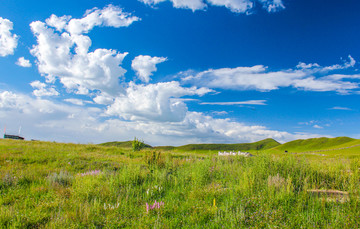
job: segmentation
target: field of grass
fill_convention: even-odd
[[[276,156],[269,150],[257,152],[255,157],[247,158],[236,156],[220,157],[213,154],[197,153],[157,148],[148,148],[138,152],[132,152],[130,148],[114,146],[68,144],[6,140],[0,139],[0,228],[182,228],[356,228],[360,228],[360,169],[359,157],[347,157],[327,163],[328,158],[314,155],[301,155],[283,154]],[[312,190],[337,190],[347,192],[340,194],[315,194]],[[359,154],[355,147],[349,149],[355,155]],[[348,140],[335,146],[350,144]]]

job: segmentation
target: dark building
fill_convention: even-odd
[[[20,136],[14,135],[12,135],[4,134],[4,139],[9,139],[20,140],[24,140],[24,138]]]

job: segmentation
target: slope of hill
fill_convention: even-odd
[[[132,141],[127,141],[121,142],[115,141],[113,142],[108,142],[100,144],[98,145],[105,146],[113,146],[121,148],[132,148]],[[153,147],[147,144],[146,143],[144,148],[151,148]]]
[[[328,138],[322,137],[324,138],[316,138],[301,140],[297,140],[285,143],[274,148],[272,150],[286,151],[293,152],[298,152],[313,151],[320,150],[337,149],[342,148],[349,147],[360,144],[360,140],[355,139],[347,137]]]
[[[281,144],[273,139],[264,139],[264,140],[252,143],[230,144],[191,144],[177,147],[171,146],[161,146],[153,147],[149,145],[145,144],[145,148],[150,148],[167,151],[171,150],[184,151],[204,150],[223,151],[246,151],[263,150],[270,149],[276,147]],[[132,141],[119,142],[115,141],[116,142],[110,142],[99,144],[105,146],[113,146],[121,148],[132,148]]]
[[[174,148],[181,151],[202,150],[209,150],[230,151],[240,151],[261,150],[270,149],[272,148],[280,145],[280,143],[279,143],[273,139],[266,139],[264,140],[252,143],[232,144],[192,144],[176,147]]]

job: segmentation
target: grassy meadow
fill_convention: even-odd
[[[360,228],[360,147],[356,146],[359,140],[345,138],[332,140],[321,139],[295,143],[277,144],[270,140],[252,145],[245,145],[255,157],[228,156],[218,157],[215,145],[153,148],[149,146],[135,153],[129,143],[120,146],[115,143],[99,145],[66,144],[35,141],[0,140],[0,228]],[[315,154],[308,151],[325,150]]]

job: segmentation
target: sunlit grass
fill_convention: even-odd
[[[269,153],[258,152],[255,157],[247,158],[236,156],[220,157],[213,154],[185,152],[179,153],[155,151],[151,149],[133,153],[131,149],[105,146],[0,140],[0,228],[116,228],[123,227],[146,228],[221,228],[311,228],[360,228],[359,196],[360,174],[358,159],[330,160],[323,163],[327,158],[321,157],[309,158],[304,155],[289,155],[273,156]],[[330,196],[310,194],[308,190],[337,190],[349,193],[347,199]]]

